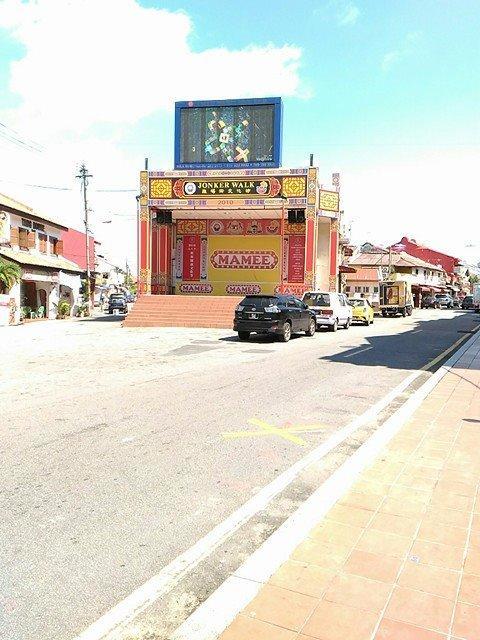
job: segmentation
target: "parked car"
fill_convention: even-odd
[[[136,299],[134,295],[130,293],[127,293],[125,296],[127,304],[128,303],[134,303]]]
[[[453,306],[453,301],[452,297],[448,294],[442,293],[438,293],[440,294],[435,294],[435,298],[439,306],[438,308],[444,307],[448,309],[452,308]]]
[[[457,296],[452,296],[452,307],[455,308],[460,308],[461,306],[461,299]]]
[[[317,327],[326,326],[331,331],[336,331],[339,326],[348,329],[352,320],[352,307],[348,304],[348,300],[345,294],[332,292],[311,291],[303,293],[303,301],[315,314]]]
[[[292,333],[304,331],[307,336],[314,336],[316,328],[315,313],[309,309],[307,305],[297,298],[289,295],[270,295],[260,294],[246,296],[235,310],[234,329],[238,334],[239,339],[243,341],[248,340],[251,333],[266,334],[277,336],[284,342],[289,342]]]
[[[117,313],[126,314],[128,310],[126,297],[122,294],[112,294],[109,299],[108,306],[108,313],[111,314]]]
[[[352,309],[352,322],[361,322],[367,326],[374,323],[374,311],[370,303],[367,299],[351,299],[348,301]]]
[[[473,299],[473,295],[468,295],[463,298],[461,305],[461,308],[465,310],[469,310],[474,308]]]
[[[440,308],[439,302],[436,300],[435,296],[432,295],[422,296],[421,307],[422,308],[433,308],[437,309]]]

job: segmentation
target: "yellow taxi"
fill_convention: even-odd
[[[370,303],[367,299],[350,299],[349,303],[352,307],[352,322],[361,322],[366,325],[372,324],[374,320],[374,311]]]

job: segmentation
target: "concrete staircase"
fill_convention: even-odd
[[[216,328],[233,328],[234,309],[243,298],[230,296],[143,295],[139,297],[123,323],[124,327],[193,327]]]

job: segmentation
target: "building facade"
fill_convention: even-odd
[[[402,251],[408,254],[424,261],[441,267],[445,273],[446,277],[446,286],[450,293],[455,294],[469,292],[468,278],[466,276],[466,269],[460,259],[419,244],[415,240],[404,236],[395,246],[401,247]]]
[[[447,290],[446,274],[441,266],[432,264],[403,252],[384,252],[380,253],[362,252],[352,257],[348,264],[357,269],[360,274],[365,269],[378,268],[382,280],[404,280],[411,285],[415,306],[419,308],[423,296],[444,292]],[[355,286],[362,286],[359,281]],[[370,275],[368,280],[370,284]]]
[[[318,190],[318,169],[311,167],[303,169],[257,169],[169,171],[142,171],[140,175],[140,192],[138,216],[138,289],[140,294],[163,295],[167,294],[190,295],[238,296],[256,293],[290,292],[300,296],[306,289],[336,290],[339,243],[338,209],[339,193]]]
[[[58,222],[36,212],[31,208],[6,196],[0,195],[0,212],[2,223],[0,237],[0,257],[19,265],[21,269],[21,279],[3,297],[3,306],[8,305],[9,313],[1,315],[3,324],[15,324],[19,322],[22,314],[26,317],[42,317],[53,319],[57,317],[58,302],[63,299],[70,303],[71,313],[75,312],[78,305],[81,281],[80,277],[81,269],[76,263],[64,257],[63,237],[68,228]]]

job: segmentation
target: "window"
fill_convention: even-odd
[[[32,228],[32,222],[30,220],[22,218],[22,226],[29,229]]]
[[[45,253],[47,253],[47,235],[42,233],[39,233],[39,248],[40,252]]]
[[[20,227],[19,230],[19,247],[22,249],[28,249],[28,239],[29,233],[28,229],[27,229]]]
[[[373,289],[374,293],[378,293],[379,292],[379,288],[378,286],[374,286]]]
[[[56,255],[56,251],[57,239],[51,236],[50,235],[48,239],[49,247],[49,253],[52,255]]]
[[[363,288],[363,292],[366,293],[368,293],[370,291],[370,287],[368,286],[364,286]]]
[[[311,306],[328,307],[330,304],[330,295],[327,293],[305,293],[303,300],[308,306],[313,307]]]
[[[39,231],[45,231],[45,226],[42,224],[33,222],[32,228]]]
[[[360,293],[361,291],[361,287],[359,286],[355,286],[355,293]]]
[[[346,292],[350,292],[351,291],[351,287],[350,286],[346,286],[345,288]]]

